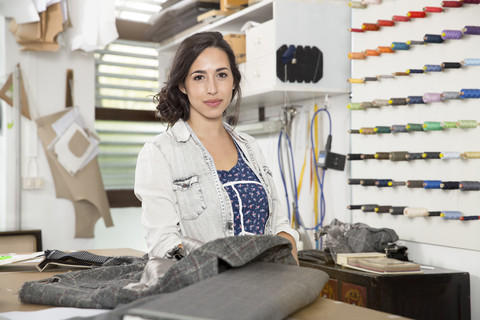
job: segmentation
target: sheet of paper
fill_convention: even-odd
[[[86,317],[95,316],[112,310],[100,309],[90,309],[76,308],[56,307],[38,311],[14,311],[10,312],[0,313],[0,319],[30,320],[32,319],[39,320],[61,320],[70,318],[75,317]]]

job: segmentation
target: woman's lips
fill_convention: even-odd
[[[206,104],[211,107],[215,107],[219,105],[222,101],[221,99],[210,99],[212,100],[208,100],[204,102]]]

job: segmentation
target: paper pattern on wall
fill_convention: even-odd
[[[84,126],[80,123],[72,120],[79,119],[77,108],[72,108],[37,119],[36,121],[38,128],[38,134],[44,148],[52,174],[57,198],[62,198],[71,200],[74,206],[75,214],[75,237],[80,238],[90,238],[94,236],[94,230],[95,224],[99,218],[103,218],[106,227],[113,226],[108,200],[100,173],[100,169],[96,155],[82,168],[78,170],[74,176],[69,173],[58,160],[54,150],[54,147],[59,138],[64,135],[73,123],[84,129]]]
[[[7,80],[4,84],[0,90],[0,98],[13,107],[13,73],[10,73]],[[20,69],[19,73],[20,79],[20,99],[21,111],[22,115],[31,120],[31,118],[28,101],[24,83],[22,74]]]

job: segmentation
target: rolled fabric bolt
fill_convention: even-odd
[[[378,152],[376,153],[375,154],[375,159],[380,160],[389,160],[389,153],[387,152]]]
[[[427,64],[429,65],[424,65],[424,71],[429,72],[439,72],[443,71],[442,66],[440,65],[433,65]]]
[[[411,74],[420,74],[424,73],[424,70],[422,69],[407,69],[406,73]]]
[[[406,185],[409,188],[423,188],[423,180],[407,180]]]
[[[441,65],[443,69],[460,69],[462,65],[461,64],[460,62],[443,62]]]
[[[428,210],[425,208],[414,208],[408,207],[404,209],[404,215],[408,217],[424,217],[428,216]]]
[[[467,58],[463,60],[461,62],[463,66],[480,66],[480,59],[478,58]]]
[[[404,213],[405,208],[407,208],[408,207],[398,206],[393,206],[389,209],[389,213],[393,215],[403,215]]]
[[[462,29],[463,33],[463,34],[476,35],[480,35],[480,26],[466,26]]]
[[[442,39],[441,35],[435,34],[425,34],[423,40],[427,43],[443,43],[444,40]]]
[[[352,8],[359,9],[363,9],[367,7],[367,5],[359,1],[351,1],[349,4],[350,7]]]
[[[347,154],[347,160],[364,160],[361,158],[362,154],[355,154],[349,153],[351,154]]]
[[[362,52],[350,52],[348,55],[349,59],[354,60],[361,60],[366,58],[365,54]]]
[[[440,153],[440,157],[442,160],[455,159],[460,159],[461,157],[461,156],[460,152],[442,152]]]
[[[406,16],[403,16],[395,15],[392,17],[392,21],[399,22],[406,22],[410,21],[410,17]]]
[[[389,211],[391,207],[392,206],[379,206],[375,208],[375,212],[380,214],[383,213],[389,213]]]
[[[382,79],[391,79],[395,77],[392,75],[384,74],[382,75],[377,75],[377,78]]]
[[[478,122],[475,120],[459,120],[456,122],[456,126],[459,128],[476,128],[478,126]]]
[[[446,92],[442,92],[441,95],[442,100],[449,100],[460,99],[460,92],[454,92],[444,91]]]
[[[377,25],[384,27],[390,27],[395,25],[395,22],[391,20],[377,20]]]
[[[459,220],[462,215],[463,214],[459,211],[443,211],[442,209],[440,216],[442,218],[448,220]]]
[[[480,181],[460,181],[459,188],[462,191],[479,191],[480,189]]]
[[[460,1],[442,1],[441,4],[442,7],[462,7],[463,5],[464,4]]]
[[[360,185],[361,179],[349,179],[348,178],[347,183],[350,185]]]
[[[365,109],[374,107],[373,103],[371,102],[362,102],[361,105],[362,108]]]
[[[389,184],[389,182],[393,181],[391,179],[380,179],[376,181],[375,182],[375,186],[378,187],[390,187]]]
[[[479,220],[480,218],[480,216],[477,216],[471,215],[469,216],[463,216],[458,219],[461,221],[468,221]]]
[[[409,160],[421,160],[423,159],[422,156],[423,153],[409,153],[406,155],[406,159]]]
[[[362,79],[349,78],[348,81],[350,83],[364,83],[364,80]]]
[[[407,99],[407,104],[424,104],[423,97],[421,96],[408,96]]]
[[[376,99],[374,100],[373,101],[373,105],[379,107],[383,106],[387,106],[389,105],[389,101],[384,99]]]
[[[373,204],[370,205],[362,205],[361,210],[364,212],[374,212],[376,207],[379,205]]]
[[[409,50],[411,46],[404,42],[392,42],[391,47],[394,50]]]
[[[357,210],[361,209],[362,205],[350,205],[346,207],[348,208],[346,209],[353,210]]]
[[[422,154],[422,158],[425,159],[441,159],[440,156],[441,152],[425,152],[423,153]]]
[[[455,128],[457,127],[456,122],[452,122],[446,121],[445,122],[441,122],[441,125],[444,129]]]
[[[460,30],[443,30],[441,34],[442,39],[447,40],[457,40],[462,38],[463,36],[463,32]]]
[[[348,109],[353,110],[364,110],[361,105],[361,103],[349,103],[347,106]]]
[[[461,89],[460,93],[460,97],[461,99],[476,98],[480,98],[480,89]]]
[[[439,93],[425,93],[423,96],[423,100],[425,103],[440,102],[442,101],[441,94]]]
[[[377,49],[378,52],[381,53],[394,53],[394,51],[391,47],[383,46],[378,46]]]
[[[378,81],[378,78],[376,77],[365,77],[363,78],[364,82],[371,81]]]
[[[372,127],[363,127],[361,128],[360,128],[359,132],[360,134],[364,134],[368,135],[375,134],[374,128]]]
[[[366,31],[360,28],[349,28],[350,33],[351,32],[360,33],[362,33]]]
[[[459,189],[460,182],[456,181],[442,181],[441,185],[440,183],[440,188],[443,190],[455,190]]]
[[[427,15],[428,14],[424,11],[409,11],[407,14],[408,17],[413,18],[425,18]]]
[[[443,12],[443,8],[440,7],[436,7],[428,6],[423,8],[424,11],[430,13],[438,13]]]
[[[408,132],[406,128],[406,125],[392,125],[391,127],[391,131],[397,133],[403,133]]]
[[[423,185],[424,189],[440,189],[440,185],[442,181],[440,180],[424,180]]]
[[[426,43],[422,40],[409,40],[405,42],[409,45],[423,45]]]
[[[390,99],[389,100],[389,104],[392,105],[407,105],[407,99],[405,98],[392,98]]]
[[[391,128],[387,126],[376,126],[374,129],[375,133],[381,134],[390,133],[391,133]]]
[[[378,31],[380,28],[377,24],[373,23],[363,23],[362,25],[362,29],[366,31]]]
[[[348,133],[353,134],[359,134],[360,132],[360,130],[352,129],[348,130]]]
[[[476,159],[480,158],[480,152],[464,152],[460,155],[464,158],[467,159]]]
[[[408,123],[406,126],[407,131],[411,132],[416,131],[424,131],[423,126],[423,124],[412,123]]]
[[[438,131],[443,130],[443,127],[441,126],[441,122],[427,121],[423,123],[423,129],[426,131]]]
[[[406,151],[396,151],[394,152],[390,152],[389,157],[390,160],[393,161],[406,161],[406,155],[409,153]]]
[[[361,156],[363,160],[371,159],[375,159],[375,155],[373,154],[362,154],[362,156]]]
[[[408,76],[409,74],[405,72],[394,72],[393,75],[396,76]]]

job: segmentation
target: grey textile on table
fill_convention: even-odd
[[[317,299],[328,278],[326,273],[317,269],[263,262],[252,262],[240,268],[234,268],[174,292],[155,295],[119,307],[110,312],[88,318],[90,320],[120,320],[126,315],[137,316],[143,319],[196,320],[207,319],[250,320],[270,320],[283,319]],[[73,320],[78,320],[86,318],[74,318]]]
[[[209,278],[232,267],[240,267],[252,261],[262,261],[293,265],[297,264],[291,253],[291,243],[283,237],[262,235],[264,236],[241,236],[222,238],[207,243],[170,267],[163,277],[159,279],[157,283],[146,290],[131,290],[124,288],[128,283],[139,283],[147,260],[146,255],[142,258],[128,257],[117,257],[108,261],[101,267],[56,275],[46,280],[26,282],[19,292],[19,297],[22,303],[42,304],[69,307],[111,309],[120,304],[125,304],[146,296],[150,296],[159,293],[172,292],[192,284]]]

